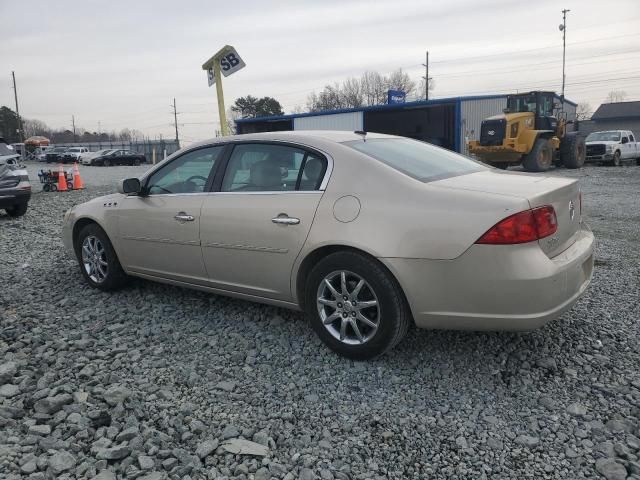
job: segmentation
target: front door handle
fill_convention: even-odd
[[[174,219],[182,223],[183,222],[190,222],[195,220],[195,216],[189,215],[184,212],[179,212],[178,214],[174,216]]]
[[[284,225],[296,225],[300,223],[300,219],[298,218],[290,217],[286,214],[280,214],[280,215],[274,218],[272,218],[272,222],[277,224]]]

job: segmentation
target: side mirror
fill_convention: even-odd
[[[624,144],[628,143],[628,138],[624,137],[623,136],[621,143]]]
[[[508,108],[504,108],[503,111],[504,114],[508,114],[511,113],[510,109]]]
[[[129,178],[123,180],[118,187],[118,192],[120,193],[129,195],[134,194],[138,194],[141,192],[142,188],[140,180],[137,178]]]

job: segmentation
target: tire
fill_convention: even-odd
[[[43,191],[46,192],[50,192],[51,190],[51,185],[46,183],[43,186]]]
[[[489,165],[493,167],[498,169],[505,170],[508,168],[509,164],[505,162],[488,162]]]
[[[560,158],[565,167],[571,169],[575,169],[583,167],[586,159],[586,150],[585,137],[573,132],[566,135],[562,141],[560,147]]]
[[[109,167],[111,165],[111,161],[109,160],[104,160],[102,163],[103,166],[105,167]]]
[[[402,290],[396,281],[386,269],[376,261],[360,253],[348,251],[341,251],[326,256],[315,265],[306,279],[304,297],[305,311],[313,329],[323,342],[333,351],[343,356],[356,360],[365,360],[381,355],[398,344],[407,333],[412,317]],[[342,296],[342,276],[344,272],[347,294],[347,301]],[[329,281],[338,295],[333,295],[325,280]],[[375,305],[363,308],[362,303],[375,301]],[[323,319],[329,319],[335,315],[335,319],[327,324]],[[356,286],[362,281],[364,282],[357,293]],[[354,321],[358,328],[359,336],[353,326]],[[362,315],[368,323],[361,321]],[[325,302],[319,303],[321,297]]]
[[[133,165],[135,166],[139,166],[141,162],[140,159],[137,158],[133,160]]]
[[[67,181],[67,189],[68,191],[72,191],[73,189],[73,182],[71,181]]]
[[[616,151],[614,154],[613,158],[610,163],[611,166],[615,166],[617,167],[621,166],[622,162],[621,161],[621,156],[620,151]]]
[[[20,217],[24,215],[27,211],[28,207],[28,203],[22,203],[5,209],[7,214],[12,217]]]
[[[51,192],[55,192],[59,190],[58,189],[57,184],[53,183],[51,184],[50,185],[50,190]]]
[[[82,228],[75,242],[75,249],[81,272],[86,281],[91,287],[105,291],[110,291],[118,289],[124,286],[128,279],[121,266],[114,249],[108,237],[101,227],[93,223]],[[83,249],[88,256],[83,257]],[[91,252],[98,256],[92,257]]]
[[[536,139],[536,141],[530,153],[525,156],[522,163],[525,170],[531,172],[543,172],[548,170],[551,166],[553,162],[553,149],[548,139],[542,138]]]

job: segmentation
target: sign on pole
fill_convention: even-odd
[[[404,91],[396,90],[390,90],[392,89],[388,90],[388,104],[391,104],[404,103],[406,99],[406,94]]]
[[[228,130],[226,122],[226,116],[224,106],[224,102],[221,73],[226,77],[245,67],[246,65],[233,46],[227,45],[221,49],[206,62],[201,66],[207,73],[208,84],[210,88],[214,83],[216,87],[219,113],[220,117],[221,128],[223,136],[228,135]]]

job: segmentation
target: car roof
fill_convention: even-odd
[[[245,134],[214,138],[196,143],[190,146],[190,149],[208,145],[238,141],[289,141],[295,143],[309,144],[313,145],[317,141],[340,143],[357,140],[362,140],[362,134],[358,134],[354,132],[348,131],[316,130],[299,130],[297,131],[284,131],[268,132]],[[370,132],[366,132],[366,139],[377,138],[401,138],[396,136]]]

